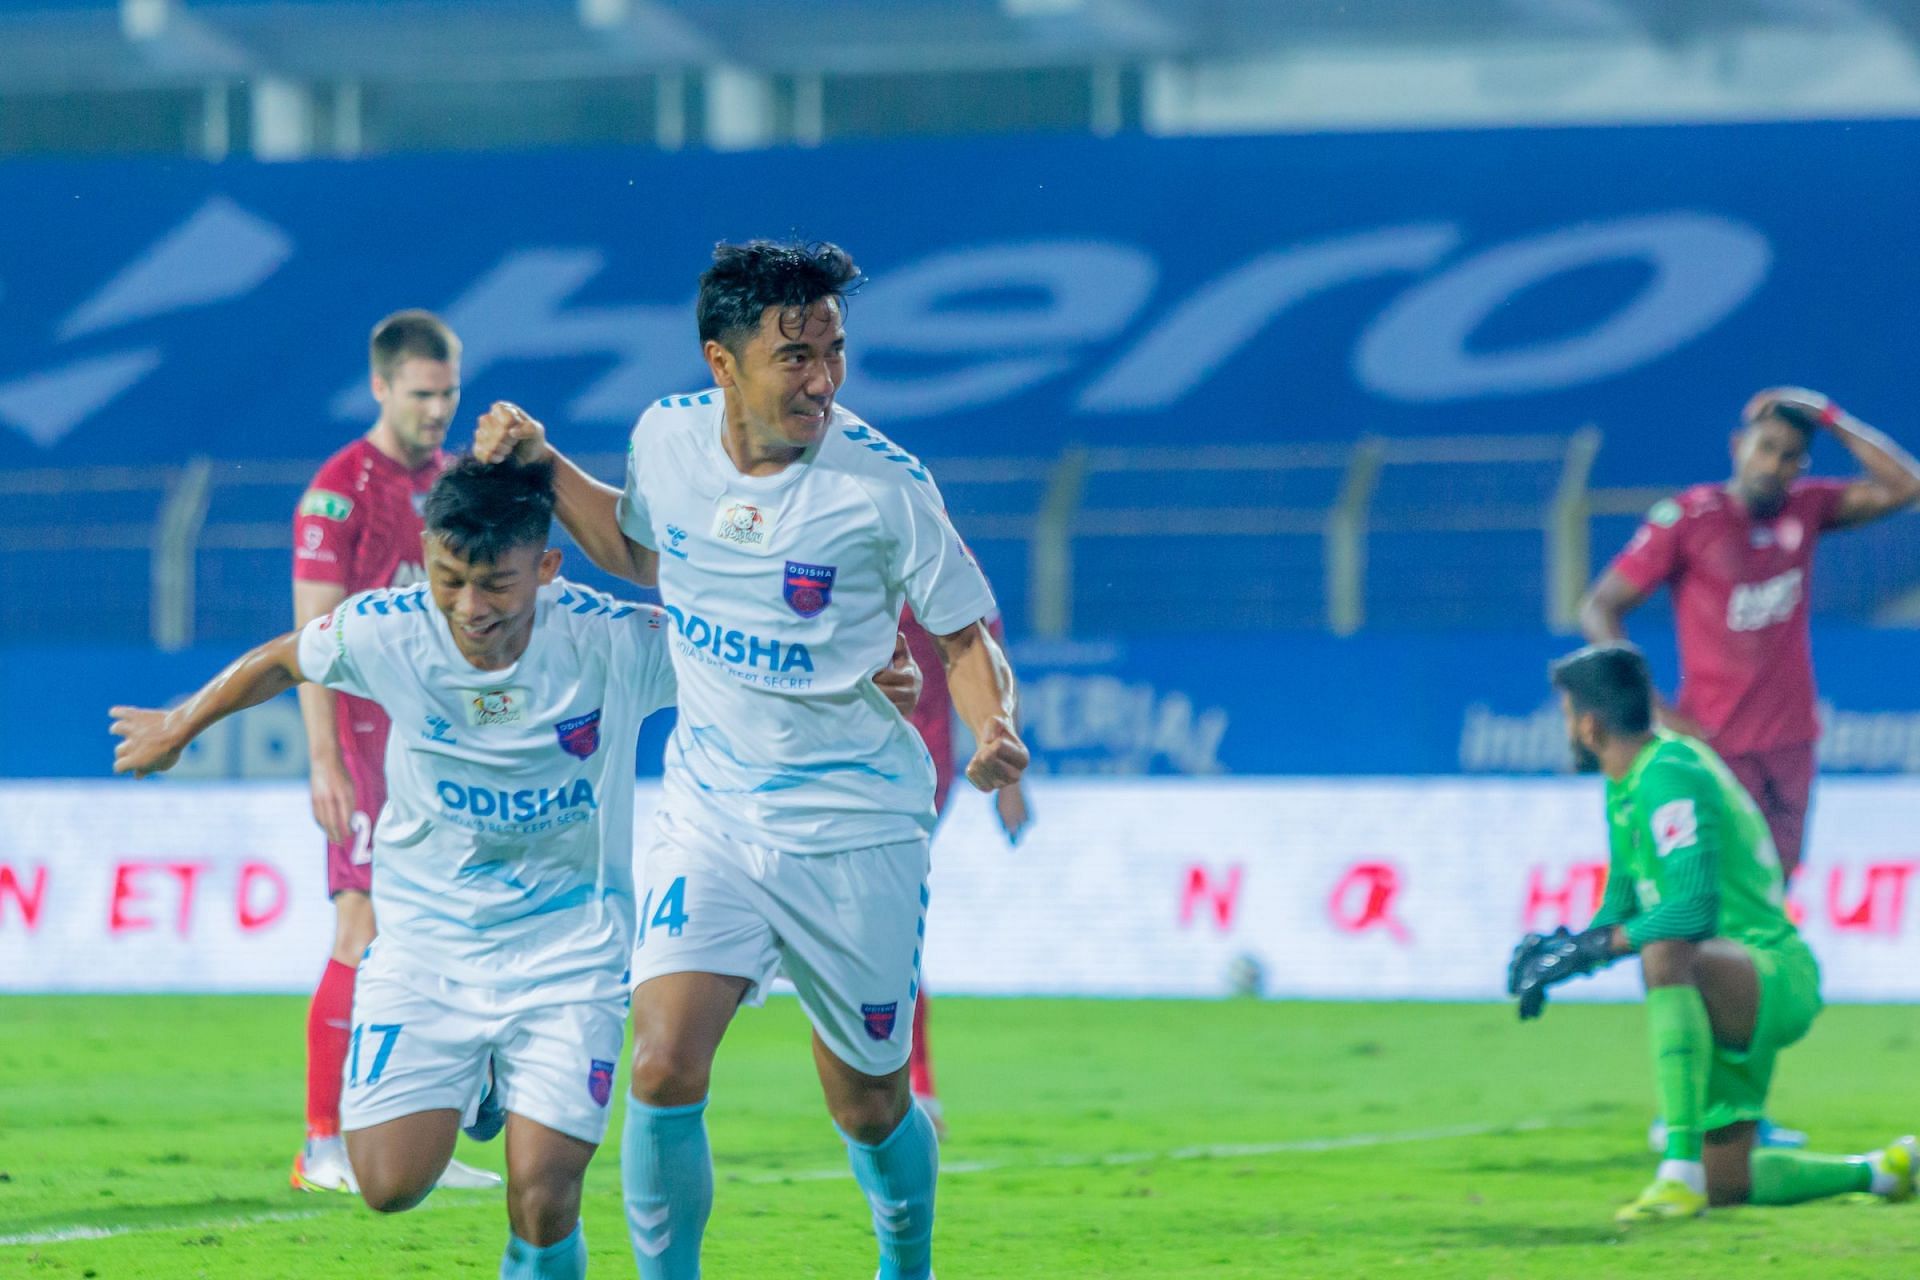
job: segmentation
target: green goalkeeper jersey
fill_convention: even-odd
[[[1762,813],[1721,759],[1702,741],[1658,730],[1621,781],[1608,780],[1606,796],[1610,835],[1610,869],[1605,895],[1592,926],[1623,925],[1634,948],[1672,937],[1697,940],[1716,935],[1767,948],[1797,934],[1784,909],[1784,883],[1777,855]]]

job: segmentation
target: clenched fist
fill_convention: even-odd
[[[473,455],[485,463],[499,463],[511,456],[523,463],[547,462],[551,455],[544,426],[518,406],[499,400],[479,420],[473,448]]]
[[[969,782],[981,791],[995,791],[1018,782],[1030,762],[1030,755],[1011,722],[1005,716],[995,716],[990,721],[965,772]]]

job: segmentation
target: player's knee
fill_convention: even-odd
[[[405,1212],[420,1204],[432,1190],[433,1182],[429,1180],[423,1185],[414,1185],[412,1180],[401,1178],[384,1178],[377,1173],[371,1177],[360,1177],[361,1196],[368,1207],[375,1212],[385,1214]]]
[[[651,1106],[679,1106],[699,1102],[707,1096],[711,1067],[710,1058],[669,1039],[636,1042],[631,1074],[632,1095],[638,1100]]]
[[[1644,945],[1640,951],[1645,982],[1649,988],[1669,986],[1698,985],[1698,947],[1694,942],[1684,939],[1663,939]]]
[[[897,1130],[911,1103],[910,1096],[904,1089],[897,1091],[864,1091],[855,1097],[839,1099],[832,1107],[833,1119],[842,1132],[855,1142],[869,1146],[881,1144]]]
[[[563,1178],[541,1177],[518,1179],[510,1177],[507,1190],[510,1223],[515,1234],[524,1241],[542,1247],[565,1239],[579,1219],[580,1203],[579,1182]]]
[[[394,1158],[394,1154],[375,1146],[370,1149],[350,1141],[348,1147],[350,1163],[363,1200],[373,1211],[385,1214],[403,1212],[416,1206],[430,1193],[437,1179],[437,1173],[412,1168],[406,1160]]]

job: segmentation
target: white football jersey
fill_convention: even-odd
[[[400,960],[388,972],[415,972],[523,995],[529,1003],[561,1003],[623,994],[634,931],[632,841],[636,739],[643,718],[674,700],[674,678],[666,644],[669,624],[662,612],[559,580],[540,589],[530,645],[513,666],[493,671],[478,670],[461,655],[426,586],[381,589],[357,595],[304,627],[297,658],[307,680],[376,702],[392,719],[385,760],[388,799],[375,827],[372,897],[383,957]]]
[[[666,754],[663,802],[687,818],[734,838],[795,853],[833,852],[917,839],[932,829],[933,766],[918,736],[870,679],[891,661],[903,603],[936,635],[956,632],[994,612],[991,590],[949,521],[933,478],[919,462],[837,404],[823,442],[801,460],[771,476],[742,476],[723,448],[724,396],[717,390],[663,400],[643,414],[633,434],[619,520],[629,538],[660,553],[659,590],[675,627],[671,648],[679,686],[679,720]]]

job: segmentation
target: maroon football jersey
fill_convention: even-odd
[[[349,595],[368,590],[425,579],[421,542],[425,496],[449,460],[442,451],[412,472],[362,438],[352,442],[323,464],[299,504],[294,523],[294,580],[340,584]],[[388,727],[387,715],[374,703],[337,693],[337,733],[343,755],[372,764],[375,774],[381,770]]]
[[[1805,480],[1794,483],[1780,512],[1760,520],[1722,486],[1701,484],[1658,504],[1611,566],[1642,592],[1667,584],[1672,590],[1681,659],[1681,681],[1676,707],[1704,727],[1714,748],[1723,755],[1737,755],[1815,741],[1818,736],[1808,617],[1813,551],[1819,535],[1831,527],[1847,482],[1832,480]]]

